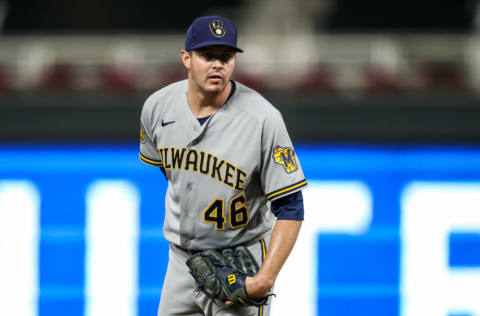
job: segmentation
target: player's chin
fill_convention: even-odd
[[[207,81],[207,85],[213,87],[224,87],[225,85],[225,80],[224,82],[223,78],[208,78]]]
[[[206,90],[211,93],[218,93],[222,91],[225,87],[226,85],[221,82],[222,83],[218,82],[220,83],[211,83],[207,85]]]

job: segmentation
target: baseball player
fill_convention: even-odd
[[[147,164],[160,167],[168,182],[165,203],[164,236],[170,242],[169,261],[157,315],[269,315],[272,298],[270,294],[276,278],[293,247],[303,220],[303,202],[301,191],[307,183],[280,113],[257,92],[231,79],[238,52],[243,52],[237,45],[237,28],[230,20],[216,15],[196,18],[187,30],[184,49],[179,54],[188,72],[188,79],[171,84],[154,93],[146,100],[141,113],[140,140],[140,159]],[[261,306],[245,306],[229,299],[218,300],[202,291],[202,280],[195,279],[186,264],[187,260],[204,249],[221,250],[244,246],[250,252],[259,268],[255,275],[245,277],[243,286],[244,294],[253,300],[264,298],[269,300]],[[236,281],[235,275],[229,275],[227,287]]]

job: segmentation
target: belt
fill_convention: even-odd
[[[198,253],[202,252],[204,250],[199,250],[187,249],[174,244],[171,244],[175,247],[183,251],[191,256]]]
[[[172,245],[186,253],[190,255],[190,256],[201,252],[205,250],[196,250],[184,248],[172,243]],[[251,242],[243,244],[244,246],[248,246],[247,247],[259,242],[261,240],[256,240]],[[221,253],[224,248],[222,249],[214,249]],[[262,240],[264,240],[263,238]]]

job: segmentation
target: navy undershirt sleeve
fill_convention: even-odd
[[[271,206],[271,210],[278,220],[292,220],[303,221],[304,217],[303,196],[301,190],[296,192],[288,195],[279,199],[272,201]]]

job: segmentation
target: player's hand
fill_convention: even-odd
[[[246,280],[246,289],[249,297],[256,298],[256,299],[261,298],[262,298],[268,295],[271,287],[264,284],[256,277],[247,277]],[[230,307],[234,305],[234,302],[230,301],[226,301],[225,304]]]
[[[268,295],[273,285],[270,284],[259,278],[258,274],[254,277],[247,277],[246,280],[246,289],[248,296],[255,299],[259,299],[264,297]]]

